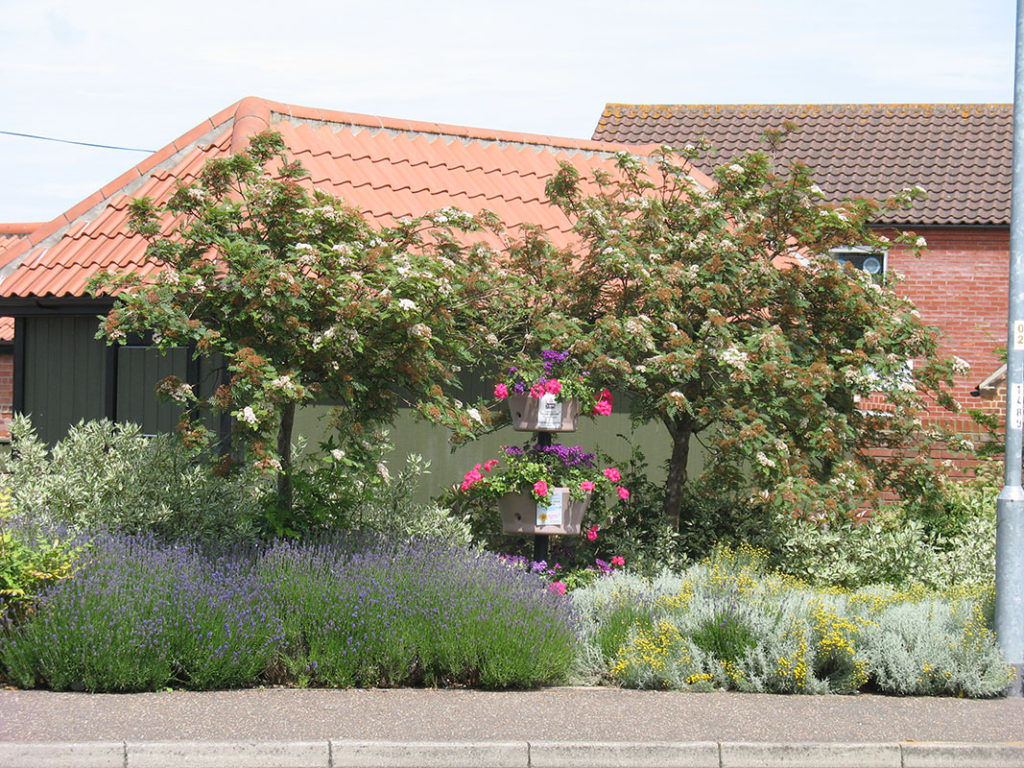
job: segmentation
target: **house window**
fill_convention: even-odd
[[[864,248],[854,248],[850,249],[837,249],[830,252],[841,265],[849,264],[852,268],[865,271],[871,275],[876,282],[881,282],[885,273],[887,257],[887,253]]]

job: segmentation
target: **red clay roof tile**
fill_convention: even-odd
[[[545,229],[560,246],[576,242],[569,223],[559,210],[545,203],[544,184],[563,160],[577,166],[586,178],[595,168],[611,169],[615,152],[626,150],[646,155],[653,147],[638,148],[610,142],[567,139],[385,118],[279,104],[250,97],[236,103],[183,135],[53,221],[40,226],[16,243],[0,248],[0,304],[14,305],[21,299],[36,297],[81,297],[91,276],[107,269],[134,269],[145,275],[157,268],[144,261],[145,241],[127,230],[127,202],[131,197],[147,195],[161,202],[171,195],[179,179],[191,179],[208,159],[239,150],[252,134],[269,126],[280,131],[295,157],[311,172],[310,184],[340,196],[377,222],[388,224],[393,218],[423,214],[449,205],[475,213],[485,208],[499,215],[513,235],[523,222]],[[700,171],[693,171],[700,184],[711,183]],[[497,246],[494,236],[482,232],[479,237]]]
[[[815,180],[833,200],[843,196],[884,196],[907,186],[920,185],[929,197],[909,211],[889,217],[884,223],[948,225],[1008,225],[1012,168],[1012,105],[991,104],[788,105],[647,105],[607,104],[594,134],[595,139],[628,143],[682,145],[706,138],[718,152],[697,165],[707,173],[742,152],[763,147],[761,138],[766,129],[778,130],[788,119],[799,128],[782,146],[782,159],[802,161],[815,171]]]

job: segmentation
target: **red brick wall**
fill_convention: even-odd
[[[0,353],[0,440],[7,440],[10,436],[9,426],[12,414],[13,394],[13,372],[14,368],[13,353]]]
[[[916,259],[907,249],[895,248],[889,252],[887,271],[900,273],[904,278],[898,290],[914,302],[927,324],[936,326],[942,331],[942,353],[962,357],[971,367],[971,371],[956,381],[954,395],[963,407],[999,411],[996,400],[971,397],[971,390],[1003,364],[995,349],[1006,345],[1007,327],[1009,251],[1009,228],[963,229],[914,228],[916,233],[926,238],[928,248],[920,257]],[[978,431],[967,416],[953,418],[953,423],[965,432]]]

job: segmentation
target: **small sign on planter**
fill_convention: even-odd
[[[508,533],[543,535],[580,535],[582,528],[582,520],[590,498],[589,493],[581,500],[573,499],[567,488],[550,488],[549,502],[539,502],[528,492],[507,494],[498,499],[499,510],[501,514],[503,532]]]
[[[517,431],[540,432],[572,432],[576,430],[580,407],[579,400],[573,399],[559,402],[556,395],[547,393],[538,399],[525,394],[512,395],[508,400],[513,427]]]

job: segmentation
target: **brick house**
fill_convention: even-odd
[[[781,144],[780,159],[808,165],[827,198],[880,197],[916,184],[926,190],[927,198],[912,209],[876,223],[880,229],[910,230],[925,238],[929,247],[921,258],[913,258],[907,249],[895,247],[868,266],[905,277],[898,289],[915,303],[925,321],[941,330],[944,352],[969,362],[972,372],[957,381],[954,394],[963,406],[1002,415],[1006,404],[998,398],[1001,360],[997,349],[1006,346],[1007,325],[1012,154],[1012,105],[644,105],[607,104],[594,133],[595,140],[681,146],[706,139],[716,152],[695,164],[707,173],[745,151],[763,148],[762,134],[792,121],[796,128]],[[978,432],[977,425],[965,414],[943,418],[964,433]]]

